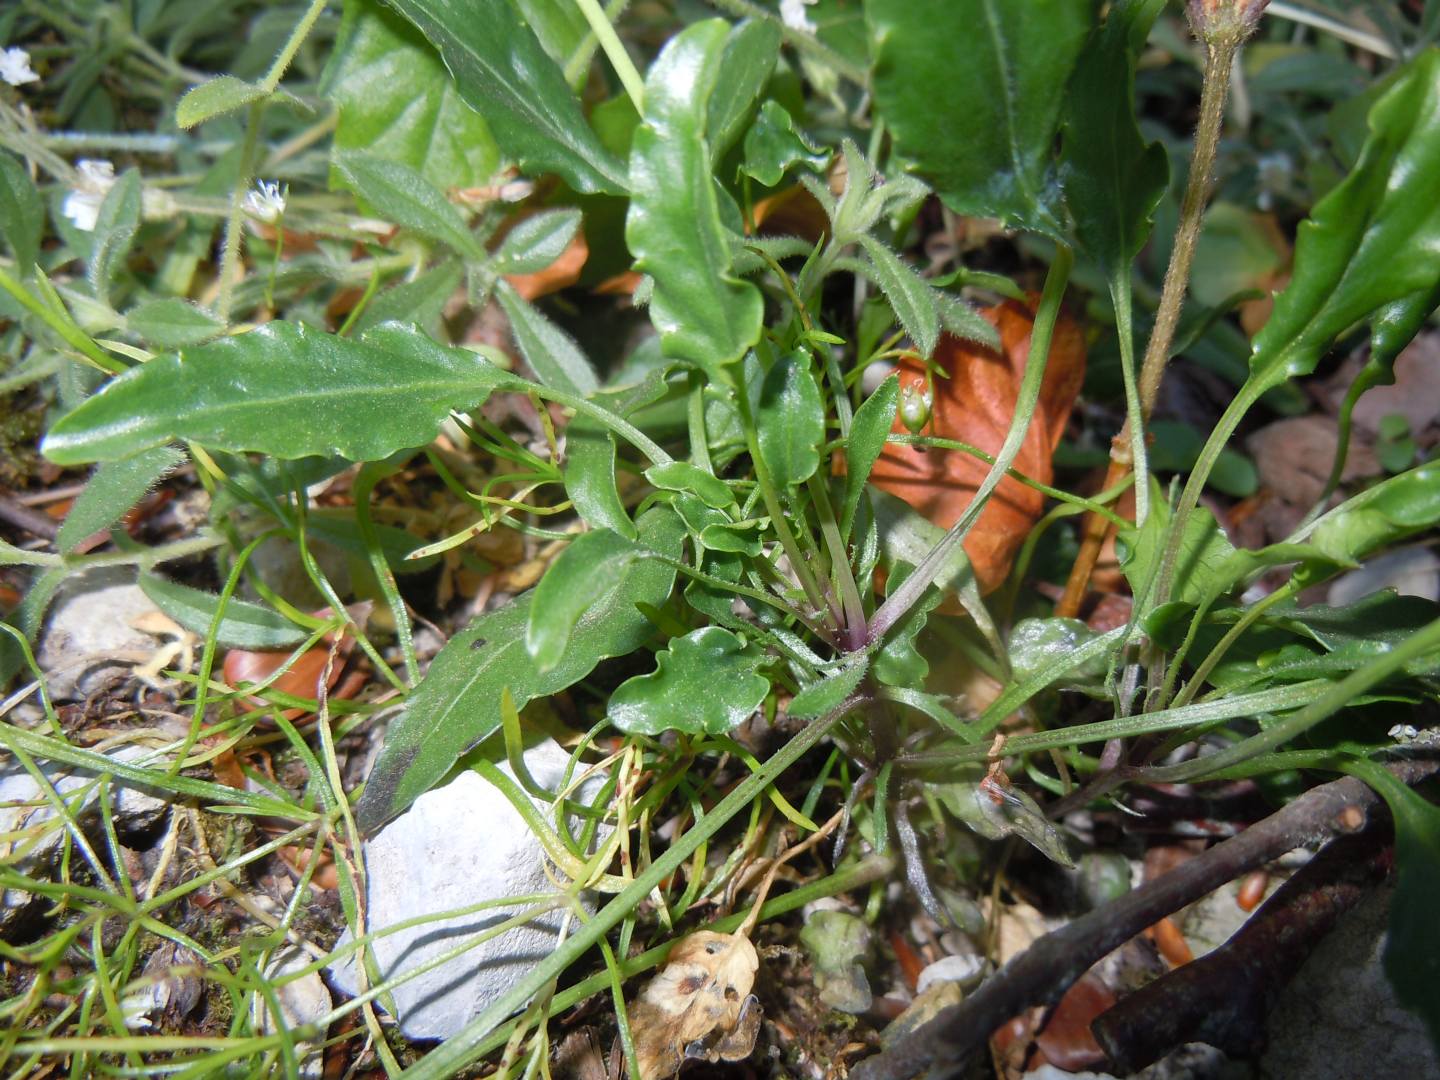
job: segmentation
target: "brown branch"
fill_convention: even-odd
[[[58,532],[59,526],[57,522],[46,514],[32,509],[4,494],[0,494],[0,520],[42,539],[53,540]]]
[[[1239,876],[1295,848],[1362,831],[1374,814],[1385,814],[1382,800],[1364,782],[1348,777],[1313,788],[1265,820],[1201,854],[1175,870],[1041,938],[993,976],[965,1001],[941,1011],[934,1019],[882,1053],[858,1064],[850,1073],[854,1080],[905,1080],[923,1073],[932,1079],[960,1075],[998,1026],[1034,1005],[1054,1003],[1093,964],[1150,925]],[[1390,767],[1410,785],[1440,769],[1440,762],[1406,761]]]
[[[1375,883],[1384,879],[1394,864],[1386,830],[1377,827],[1332,841],[1320,854],[1286,882],[1244,926],[1220,948],[1166,975],[1121,1001],[1094,1022],[1091,1028],[1117,1074],[1136,1073],[1181,1044],[1201,1041],[1236,1057],[1251,1057],[1264,1047],[1264,1022],[1280,993],[1298,971],[1319,940],[1329,933],[1342,915],[1362,899]]]

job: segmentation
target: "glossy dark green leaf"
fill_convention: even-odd
[[[501,726],[501,692],[508,687],[517,709],[538,697],[557,693],[586,677],[602,659],[629,654],[642,646],[655,631],[636,604],[664,605],[673,587],[675,570],[658,559],[639,559],[630,564],[609,595],[576,626],[560,664],[543,676],[536,668],[524,645],[533,593],[527,593],[505,607],[483,615],[449,641],[436,657],[400,718],[390,724],[383,749],[356,809],[360,826],[369,833],[400,812],[444,777],[462,754]],[[639,517],[639,541],[662,555],[679,558],[685,529],[669,509],[657,506]]]
[[[348,151],[335,154],[335,167],[358,197],[366,203],[372,212],[396,224],[447,244],[457,252],[471,259],[480,260],[485,257],[484,249],[471,233],[463,217],[438,189],[419,172],[408,165],[359,151]]]
[[[616,476],[616,446],[613,433],[583,413],[577,414],[566,429],[564,480],[566,492],[583,520],[594,528],[606,528],[633,539],[637,533],[619,493]],[[653,369],[647,377],[635,385],[592,395],[591,401],[614,415],[624,418],[658,401],[668,393],[665,369]]]
[[[563,658],[573,631],[582,617],[612,590],[641,551],[639,543],[606,529],[584,533],[569,544],[551,564],[534,590],[526,633],[526,647],[538,673],[544,674],[553,669]]]
[[[532,304],[519,295],[508,282],[501,281],[496,288],[497,297],[509,320],[512,333],[524,359],[544,385],[584,396],[598,389],[599,381],[593,367],[573,339]]]
[[[1440,262],[1432,254],[1440,248],[1440,205],[1427,184],[1415,180],[1440,174],[1440,50],[1430,49],[1418,55],[1369,112],[1370,135],[1352,172],[1316,206],[1298,231],[1291,283],[1276,298],[1272,315],[1255,339],[1251,365],[1252,380],[1261,388],[1310,373],[1338,335],[1394,302],[1434,296],[1440,285]]]
[[[762,553],[762,543],[758,527],[754,524],[743,526],[726,522],[721,522],[706,526],[700,532],[698,538],[701,545],[711,551],[757,557]]]
[[[940,328],[940,312],[932,289],[913,269],[904,263],[882,242],[867,233],[858,237],[868,258],[874,281],[884,293],[901,325],[912,339],[919,353],[928,359],[937,345]]]
[[[573,207],[540,212],[523,219],[509,231],[492,256],[491,270],[504,274],[523,274],[542,270],[549,266],[564,253],[581,224],[581,212]]]
[[[1061,170],[1065,197],[1081,249],[1095,259],[1108,280],[1122,273],[1128,288],[1129,267],[1149,233],[1155,208],[1167,190],[1169,179],[1168,155],[1160,142],[1145,143],[1135,117],[1134,66],[1165,0],[1121,0],[1111,6],[1103,25],[1095,30],[1081,54],[1066,99]]]
[[[801,484],[814,475],[819,465],[819,448],[825,436],[825,420],[823,400],[812,372],[808,353],[796,351],[779,358],[764,375],[755,404],[756,432],[760,453],[775,483],[783,485]]]
[[[337,152],[358,150],[409,166],[441,190],[483,184],[496,172],[500,163],[499,151],[484,119],[463,100],[437,52],[412,24],[377,0],[346,0],[340,31],[323,77],[321,92],[335,103],[338,115],[332,148]]]
[[[226,114],[267,96],[267,91],[259,85],[242,80],[232,75],[222,75],[192,88],[181,98],[176,107],[175,122],[179,128],[188,129],[212,118]]]
[[[790,702],[785,712],[792,718],[810,718],[822,716],[836,708],[858,688],[869,667],[867,658],[862,655],[847,662],[834,672],[824,675],[817,681],[801,689]]]
[[[1086,0],[864,0],[873,60],[872,85],[876,106],[894,140],[897,152],[931,183],[946,204],[959,213],[1000,218],[1008,224],[1061,237],[1064,231],[1052,156],[1067,81],[1091,29],[1096,4]]]
[[[798,131],[789,112],[776,101],[768,100],[762,104],[754,122],[745,133],[742,172],[768,187],[778,186],[786,173],[795,168],[803,168],[822,173],[828,166],[830,155],[812,145],[802,132]]]
[[[38,192],[23,163],[7,153],[0,152],[0,235],[9,247],[21,276],[28,276],[37,259],[45,221],[44,208]]]
[[[624,193],[624,169],[600,144],[560,70],[508,0],[386,0],[417,27],[438,50],[465,101],[484,117],[500,148],[530,173],[555,172],[578,192]]]
[[[899,389],[898,375],[886,378],[855,412],[846,446],[846,480],[839,524],[842,541],[848,542],[852,531],[856,511],[866,482],[892,428],[898,403]]]
[[[442,347],[409,327],[387,324],[352,342],[303,325],[275,322],[254,331],[152,360],[123,374],[52,427],[41,448],[56,463],[70,465],[122,457],[175,440],[192,440],[216,449],[261,452],[285,459],[334,453],[356,461],[382,459],[397,450],[429,443],[451,410],[478,406],[493,390],[528,385],[467,350]]]
[[[166,298],[149,301],[126,312],[126,328],[139,335],[150,348],[161,351],[197,345],[213,339],[225,331],[225,325],[211,314],[195,305],[178,298]]]
[[[672,640],[666,650],[656,654],[656,671],[632,678],[621,684],[611,696],[607,710],[608,720],[621,731],[633,734],[657,735],[667,731],[716,735],[727,733],[745,721],[759,706],[769,691],[769,681],[757,672],[765,656],[729,630],[711,625]]]
[[[650,69],[645,87],[645,115],[633,138],[630,162],[631,201],[626,222],[626,239],[639,269],[655,281],[649,311],[667,356],[698,363],[720,381],[728,381],[725,372],[759,337],[764,304],[757,288],[732,274],[732,244],[739,240],[722,223],[719,198],[711,172],[711,153],[706,130],[707,109],[719,76],[728,27],[723,20],[713,19],[695,23],[671,39]]]
[[[131,457],[104,463],[98,467],[70,509],[56,537],[56,546],[63,553],[70,553],[90,536],[113,525],[167,474],[186,460],[184,453],[169,447],[156,447]]]
[[[308,636],[306,631],[271,609],[232,597],[226,603],[215,639],[223,645],[248,649],[281,649],[297,645]],[[141,573],[138,583],[140,588],[159,610],[180,625],[204,638],[208,636],[220,603],[220,596],[173,582],[152,573]]]
[[[658,489],[691,492],[700,498],[706,505],[718,509],[723,509],[736,503],[730,487],[710,473],[688,462],[673,461],[648,468],[645,473],[646,479]]]
[[[928,661],[915,644],[942,597],[941,590],[933,587],[926,590],[901,621],[890,631],[872,659],[872,674],[876,681],[887,686],[918,690],[925,685],[930,669]],[[911,563],[895,563],[887,579],[887,594],[893,591],[913,570]]]
[[[550,57],[559,65],[564,66],[590,33],[590,27],[578,5],[571,0],[515,0],[522,16]]]
[[[706,127],[712,160],[718,160],[740,136],[762,97],[778,58],[781,36],[778,23],[768,19],[746,19],[736,24],[729,32],[720,63],[724,76],[716,84],[707,106],[708,112]]]
[[[1306,546],[1321,555],[1320,566],[1355,564],[1366,556],[1417,533],[1434,528],[1440,521],[1440,464],[1432,463],[1387,479],[1346,502],[1321,518],[1310,533]],[[1319,575],[1306,561],[1297,572],[1309,578]]]

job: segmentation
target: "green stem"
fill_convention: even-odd
[[[1351,701],[1402,670],[1411,661],[1440,646],[1440,618],[1431,622],[1384,655],[1346,677],[1309,705],[1271,725],[1259,734],[1227,749],[1176,765],[1148,768],[1136,771],[1135,778],[1147,783],[1183,783],[1207,777],[1217,771],[1230,768],[1291,741],[1344,707]]]
[[[1188,704],[1204,685],[1206,679],[1241,635],[1260,619],[1267,610],[1276,604],[1292,598],[1302,591],[1303,584],[1293,579],[1249,607],[1221,638],[1197,669],[1192,677],[1175,697],[1173,704],[1178,707]],[[1181,658],[1177,657],[1172,663],[1172,672],[1177,671]]]
[[[242,219],[242,202],[252,178],[259,133],[265,104],[263,98],[248,106],[246,125],[230,208],[227,216],[220,273],[220,288],[216,311],[221,321],[228,324],[243,242]]]
[[[574,0],[587,21],[625,89],[639,115],[644,116],[644,81],[635,67],[610,21],[596,0]]]
[[[1073,262],[1073,252],[1067,245],[1061,244],[1049,269],[1035,317],[1025,371],[1021,381],[1011,426],[991,468],[961,517],[924,559],[921,564],[886,600],[871,618],[867,635],[870,642],[877,642],[908,613],[973,526],[988,500],[1013,463],[1023,444],[1036,408],[1048,361],[1052,336]]]
[[[1133,326],[1133,296],[1130,279],[1130,267],[1128,263],[1113,275],[1109,285],[1116,319],[1127,419],[1122,438],[1128,433],[1131,470],[1135,478],[1136,526],[1143,525],[1149,513],[1149,479],[1145,424],[1148,415],[1137,383]]]
[[[2,268],[0,268],[0,286],[30,312],[38,317],[63,340],[97,367],[110,374],[118,374],[127,370],[127,365],[105,353],[69,316],[67,312],[61,314],[39,300]]]
[[[268,94],[277,88],[286,70],[326,6],[328,0],[312,0],[311,4],[294,29],[274,61],[261,84]]]
[[[842,635],[850,651],[864,648],[866,618],[862,599],[855,579],[824,480],[817,474],[810,477],[808,486],[819,516],[822,535],[828,549],[832,566],[832,576],[842,603],[844,614]]]
[[[867,73],[861,68],[853,64],[819,41],[812,35],[789,27],[776,17],[774,12],[748,0],[706,0],[712,7],[737,17],[771,21],[779,24],[782,40],[797,50],[830,67],[838,74],[860,87],[867,88],[869,83]]]
[[[836,722],[862,700],[852,697],[825,717],[807,726],[759,769],[746,778],[633,881],[631,885],[602,908],[573,938],[544,958],[455,1035],[420,1060],[404,1074],[412,1080],[445,1080],[476,1059],[493,1031],[621,921],[672,873],[679,869],[699,845],[707,841],[827,735]]]

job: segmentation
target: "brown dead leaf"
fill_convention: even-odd
[[[950,378],[935,378],[931,422],[922,433],[967,442],[992,455],[1000,449],[1011,422],[1030,343],[1034,309],[1012,300],[981,312],[999,329],[1003,349],[999,352],[946,334],[937,349],[934,360]],[[990,468],[983,460],[961,451],[887,444],[869,477],[877,487],[900,497],[940,528],[949,528],[962,514]],[[1055,329],[1049,362],[1038,406],[1013,468],[1046,484],[1053,479],[1052,455],[1062,435],[1084,375],[1085,351],[1083,336],[1076,321],[1063,311]],[[1009,477],[1001,482],[963,544],[982,590],[989,593],[1003,582],[1024,539],[1043,510],[1044,496]],[[923,392],[925,376],[920,362],[907,359],[899,364],[902,392],[907,384]],[[906,432],[897,416],[893,431]]]
[[[628,1009],[642,1080],[656,1080],[673,1075],[686,1060],[740,1060],[750,1055],[759,1027],[762,1012],[751,992],[760,961],[753,945],[745,936],[699,931],[684,938],[675,944],[662,971],[648,983]]]
[[[270,685],[272,689],[298,697],[318,699],[334,638],[334,633],[326,636],[319,645],[305,651]],[[226,652],[222,668],[223,678],[231,687],[243,683],[260,683],[286,664],[290,656],[290,650],[247,650],[236,648]],[[334,662],[324,682],[331,698],[349,698],[359,692],[365,681],[363,673],[351,672],[341,684],[341,678],[347,661],[354,649],[354,637],[342,631]],[[369,601],[348,607],[351,617],[363,627],[368,618],[371,605]],[[269,707],[262,697],[250,696],[240,700],[240,711],[247,712]],[[297,707],[283,710],[282,715],[291,720],[307,715],[308,710]],[[313,613],[318,618],[328,618],[331,609],[325,608]]]
[[[548,267],[531,273],[506,275],[505,279],[523,299],[530,301],[571,286],[578,280],[588,258],[589,252],[583,229],[577,229],[565,251]]]

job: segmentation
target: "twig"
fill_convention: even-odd
[[[1250,1057],[1264,1045],[1264,1021],[1280,993],[1298,971],[1319,939],[1329,933],[1342,915],[1360,901],[1393,868],[1393,850],[1380,828],[1370,828],[1360,834],[1336,839],[1285,884],[1229,941],[1209,954],[1166,975],[1121,1001],[1093,1023],[1092,1029],[1116,1073],[1136,1073],[1181,1044],[1202,1041],[1235,1057]]]
[[[996,1028],[1032,1005],[1054,1003],[1090,966],[1149,926],[1240,875],[1297,847],[1364,830],[1372,814],[1385,813],[1383,801],[1364,783],[1348,777],[1313,788],[1264,821],[1201,854],[1175,870],[1041,938],[958,1005],[943,1009],[934,1019],[882,1053],[862,1062],[850,1071],[854,1080],[902,1080],[922,1074],[932,1079],[960,1075]],[[1410,785],[1440,769],[1440,762],[1410,761],[1392,765],[1392,770]]]
[[[47,515],[29,508],[6,495],[0,494],[0,521],[3,521],[43,539],[54,540],[58,532],[58,523]]]

